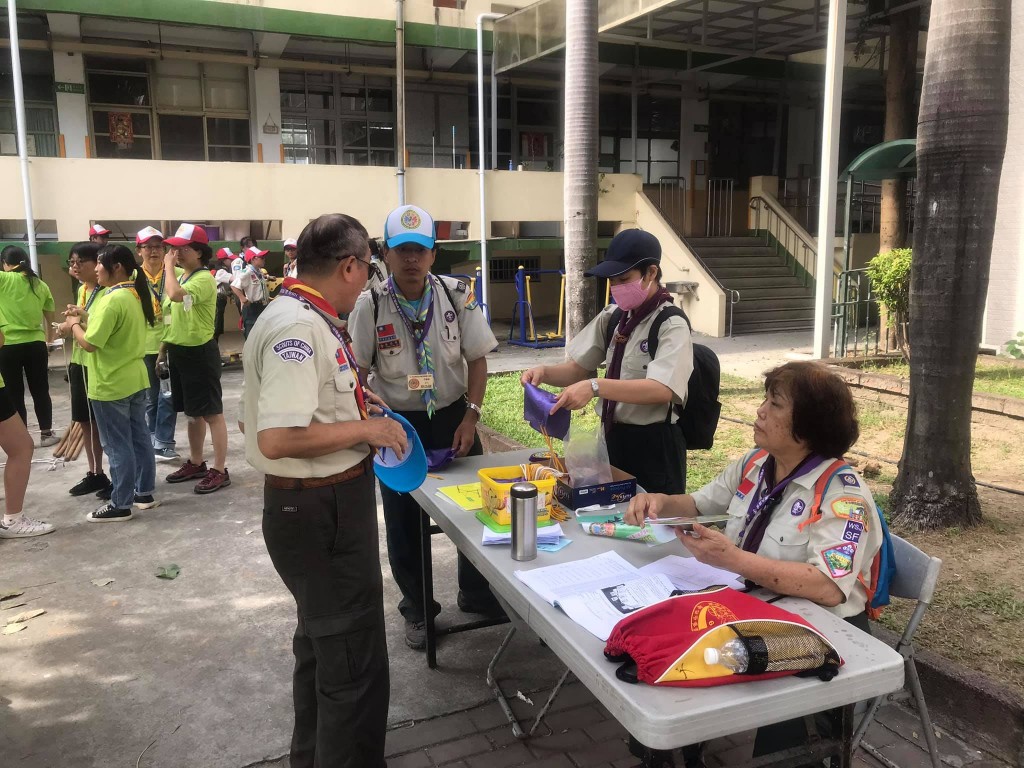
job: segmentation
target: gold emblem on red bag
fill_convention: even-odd
[[[728,608],[723,604],[713,601],[701,601],[694,606],[690,619],[690,625],[691,631],[700,631],[713,628],[729,622],[737,621],[738,617]]]

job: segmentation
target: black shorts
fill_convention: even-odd
[[[173,405],[176,412],[183,412],[190,417],[202,417],[223,414],[221,378],[222,365],[217,342],[212,339],[202,345],[191,347],[167,344],[167,354]]]
[[[19,414],[13,403],[8,393],[6,386],[0,386],[0,423],[14,416]]]
[[[69,366],[69,381],[71,393],[71,418],[72,422],[88,423],[92,421],[92,416],[87,393],[87,385],[86,381],[87,369],[80,364],[72,363]]]

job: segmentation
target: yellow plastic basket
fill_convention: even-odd
[[[511,509],[509,494],[512,485],[523,478],[523,471],[520,465],[489,468],[477,471],[481,482],[481,493],[483,505],[482,511],[496,523],[503,526],[511,524]],[[529,481],[538,488],[538,523],[548,522],[550,518],[550,506],[554,500],[555,479],[551,478],[541,480]]]

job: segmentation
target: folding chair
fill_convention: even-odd
[[[913,697],[923,729],[933,768],[942,768],[933,727],[929,716],[915,662],[914,634],[931,602],[942,564],[940,559],[928,555],[898,536],[891,535],[897,572],[890,586],[890,596],[916,600],[917,604],[900,639],[894,649],[904,657],[906,678],[910,691],[903,690],[874,699],[854,735],[853,750],[862,745],[866,751],[887,765],[893,766],[892,762],[886,759],[872,745],[860,743],[883,700],[896,701]]]

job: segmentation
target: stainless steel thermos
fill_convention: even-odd
[[[537,554],[537,524],[538,490],[534,484],[526,482],[520,482],[512,485],[510,491],[511,519],[512,559],[518,561],[526,561],[535,559]]]

